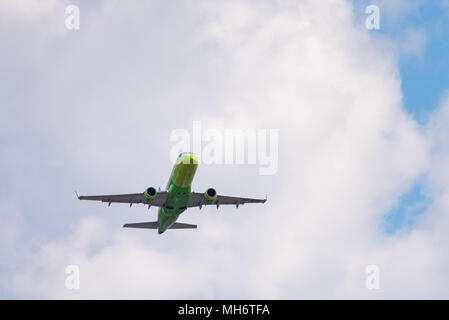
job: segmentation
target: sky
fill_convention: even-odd
[[[31,0],[14,1],[0,0],[0,177],[0,211],[3,226],[0,236],[0,299],[26,299],[134,298],[139,299],[372,299],[448,299],[449,201],[449,62],[447,58],[449,31],[449,1],[338,1],[181,1],[169,4],[163,1],[43,1]],[[188,210],[179,221],[198,224],[198,230],[167,231],[163,236],[149,230],[128,230],[120,227],[125,223],[156,220],[156,208],[77,201],[75,194],[139,193],[150,186],[164,188],[170,175],[171,132],[177,129],[192,130],[193,121],[200,121],[203,127],[216,130],[247,128],[279,130],[278,169],[273,175],[260,175],[257,164],[200,165],[191,188],[200,193],[213,186],[219,194],[269,198],[266,204]],[[380,30],[367,30],[365,8],[372,3],[380,8]],[[80,30],[68,30],[65,25],[67,5],[80,7]],[[66,267],[72,265],[80,267],[80,289],[68,290]],[[379,288],[367,288],[368,266],[378,267]]]

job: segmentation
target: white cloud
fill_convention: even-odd
[[[199,168],[194,187],[199,191],[212,183],[221,193],[249,195],[269,192],[269,201],[263,206],[244,206],[234,213],[235,208],[221,208],[218,216],[213,208],[188,212],[181,220],[199,223],[199,229],[191,232],[168,232],[162,236],[143,230],[125,230],[117,228],[122,221],[151,220],[142,207],[136,217],[125,215],[123,206],[112,207],[106,216],[104,206],[77,202],[71,212],[76,219],[80,211],[91,210],[68,233],[38,241],[37,248],[17,243],[25,252],[18,257],[11,257],[11,265],[21,266],[1,277],[2,286],[13,297],[82,298],[365,298],[444,297],[447,239],[443,230],[448,225],[445,213],[447,181],[439,174],[447,171],[444,133],[448,117],[436,116],[434,125],[427,134],[404,112],[395,57],[368,34],[353,25],[351,6],[344,1],[322,1],[281,2],[278,6],[248,2],[208,3],[197,8],[157,9],[127,10],[119,4],[101,10],[94,22],[86,20],[84,32],[64,47],[58,61],[48,60],[44,80],[36,94],[44,106],[36,116],[50,133],[40,132],[30,120],[28,130],[36,133],[42,143],[53,142],[49,159],[67,159],[62,170],[73,171],[64,177],[92,192],[128,192],[133,187],[164,179],[169,174],[168,145],[170,127],[188,127],[193,119],[200,119],[211,127],[280,128],[279,172],[276,176],[260,177],[245,166]],[[410,233],[386,236],[379,228],[383,216],[423,173],[429,173],[429,187],[436,198],[435,204]],[[376,263],[381,269],[381,290],[373,292],[365,288],[365,266]],[[79,264],[81,272],[81,291],[71,291],[64,288],[67,264]],[[65,200],[48,207],[49,212],[58,211],[71,200]],[[51,173],[49,182],[63,183]],[[58,188],[49,184],[46,193]],[[21,216],[31,216],[26,207]],[[64,219],[61,215],[52,214],[53,219]],[[431,147],[443,150],[436,154]]]
[[[0,1],[0,14],[5,14],[12,17],[17,18],[33,19],[42,17],[47,16],[52,13],[58,8],[60,8],[63,3],[57,0],[48,0],[44,1],[34,0],[17,0],[13,1]]]

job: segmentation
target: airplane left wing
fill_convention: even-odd
[[[265,203],[268,199],[258,199],[238,197],[218,195],[215,201],[208,205],[216,205],[217,207],[220,205],[235,205],[237,207],[246,203]],[[187,207],[201,207],[206,205],[205,197],[204,193],[192,192],[190,197],[189,202]]]
[[[105,202],[109,204],[114,203],[129,203],[131,207],[131,205],[137,203],[142,203],[146,204],[145,199],[144,193],[136,193],[132,194],[126,194],[106,195],[84,196],[77,196],[79,200],[93,200]],[[161,192],[157,192],[156,197],[152,201],[150,205],[158,207],[162,207],[166,201],[168,192],[163,191]]]

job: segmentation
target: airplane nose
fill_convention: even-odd
[[[194,154],[189,152],[190,153],[182,153],[178,158],[175,164],[170,178],[176,186],[184,188],[190,186],[196,171],[198,164],[198,159]]]
[[[196,165],[198,164],[198,160],[195,154],[190,152],[186,152],[180,154],[177,160],[177,163],[188,164],[192,164]]]
[[[196,158],[195,154],[191,153],[187,153],[186,155],[185,153],[185,158],[189,160],[191,164],[193,164],[197,163],[197,156]]]
[[[194,155],[196,154],[191,153],[190,156],[190,163],[193,164],[198,164],[198,160],[196,156]]]

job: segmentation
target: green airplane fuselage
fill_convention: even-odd
[[[175,163],[167,185],[166,190],[168,193],[167,199],[163,207],[160,207],[158,213],[158,234],[162,233],[175,223],[181,213],[186,210],[190,198],[191,190],[191,186],[198,164],[196,156],[191,153],[182,153],[177,159]]]

